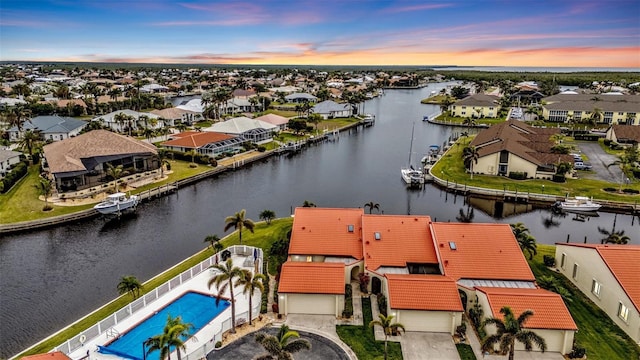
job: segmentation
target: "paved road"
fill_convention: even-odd
[[[617,156],[605,153],[604,151],[597,142],[578,142],[578,146],[582,152],[589,158],[588,162],[592,163],[594,173],[586,173],[578,170],[578,175],[581,177],[602,180],[618,184],[622,182],[624,179],[622,171],[619,166],[616,165],[608,167],[606,166],[619,159]]]

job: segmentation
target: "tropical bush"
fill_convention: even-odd
[[[640,191],[635,189],[626,188],[622,190],[624,193],[631,194],[639,194],[640,192]]]
[[[387,316],[387,300],[384,294],[381,293],[377,295],[377,301],[380,314],[382,314],[385,316]]]
[[[2,187],[0,191],[3,193],[9,190],[12,186],[26,175],[28,171],[28,166],[23,162],[19,162],[2,180]]]
[[[605,191],[608,192],[617,192],[617,189],[612,187],[607,187],[602,189]]]
[[[268,280],[263,282],[264,287],[264,291],[262,292],[261,301],[261,306],[260,313],[264,314],[268,312],[268,297],[270,289],[270,285]]]
[[[515,180],[523,180],[527,179],[527,172],[509,172],[508,177]]]
[[[586,353],[586,349],[582,347],[578,346],[574,346],[574,347],[570,353],[568,355],[569,358],[572,359],[580,359],[584,357]]]
[[[341,315],[345,318],[349,318],[354,315],[353,314],[353,305],[352,288],[350,284],[346,284],[345,287],[345,298],[344,309]]]
[[[551,255],[544,255],[543,257],[543,261],[546,267],[551,267],[555,266],[555,257]]]

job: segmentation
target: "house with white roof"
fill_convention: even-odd
[[[555,257],[557,270],[564,275],[586,296],[601,309],[626,333],[637,343],[640,344],[640,245],[586,244],[556,243]]]
[[[350,104],[344,103],[337,103],[331,100],[326,100],[315,105],[311,110],[311,112],[322,115],[323,119],[346,118],[352,116],[353,110]]]
[[[313,102],[317,101],[317,97],[307,93],[293,93],[286,96],[285,95],[285,100],[288,102],[292,103]]]
[[[19,152],[14,151],[5,149],[0,149],[0,179],[4,177],[13,167],[20,162],[20,156],[23,155]]]
[[[244,117],[237,117],[221,122],[215,123],[210,127],[202,129],[205,131],[217,132],[230,135],[241,136],[245,139],[256,143],[268,141],[272,139],[274,132],[278,131],[278,126],[260,120]]]
[[[30,120],[23,123],[21,131],[15,126],[8,130],[10,141],[17,141],[21,139],[24,133],[29,130],[39,133],[44,140],[58,141],[61,140],[76,136],[85,128],[88,122],[72,118],[53,115],[51,116],[38,116]]]
[[[119,110],[103,115],[97,116],[90,121],[99,121],[105,126],[110,128],[115,131],[124,132],[129,126],[132,130],[136,130],[144,126],[144,116],[147,119],[147,126],[151,128],[159,128],[165,125],[160,119],[160,116],[149,112],[140,112],[128,109],[123,110]],[[119,122],[117,115],[119,114],[123,114],[130,117],[131,121]],[[153,119],[157,121],[154,127],[148,122],[148,120]]]

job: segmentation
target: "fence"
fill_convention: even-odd
[[[105,333],[109,336],[118,336],[119,332],[114,329],[114,326],[121,322],[142,309],[151,304],[163,295],[206,270],[215,263],[216,256],[222,259],[221,252],[206,259],[157,287],[152,291],[125,306],[86,330],[68,340],[64,343],[54,348],[54,351],[60,351],[68,355],[83,346],[84,343],[88,342]],[[235,245],[223,250],[224,251],[228,250],[234,255],[254,256],[254,250],[259,262],[258,269],[262,269],[263,255],[262,249],[243,245]],[[214,342],[220,340],[223,332],[230,329],[231,319],[227,319],[223,324],[222,328],[214,337]],[[254,310],[252,315],[259,316],[260,302],[257,305],[257,311]],[[236,316],[236,319],[241,318],[248,318],[248,312]],[[229,322],[228,328],[225,329],[226,322]]]

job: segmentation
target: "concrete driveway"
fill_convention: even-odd
[[[589,158],[588,162],[592,164],[593,168],[592,169],[594,173],[586,173],[582,171],[578,171],[578,176],[586,178],[608,181],[613,183],[620,184],[624,179],[622,171],[619,166],[615,165],[610,167],[606,166],[617,160],[619,160],[617,156],[608,154],[601,148],[598,142],[578,142],[577,144],[582,153],[583,153]]]
[[[422,360],[426,359],[433,360],[456,360],[460,359],[459,355],[454,343],[451,335],[447,333],[410,332],[407,332],[398,337],[400,341],[404,360]]]

